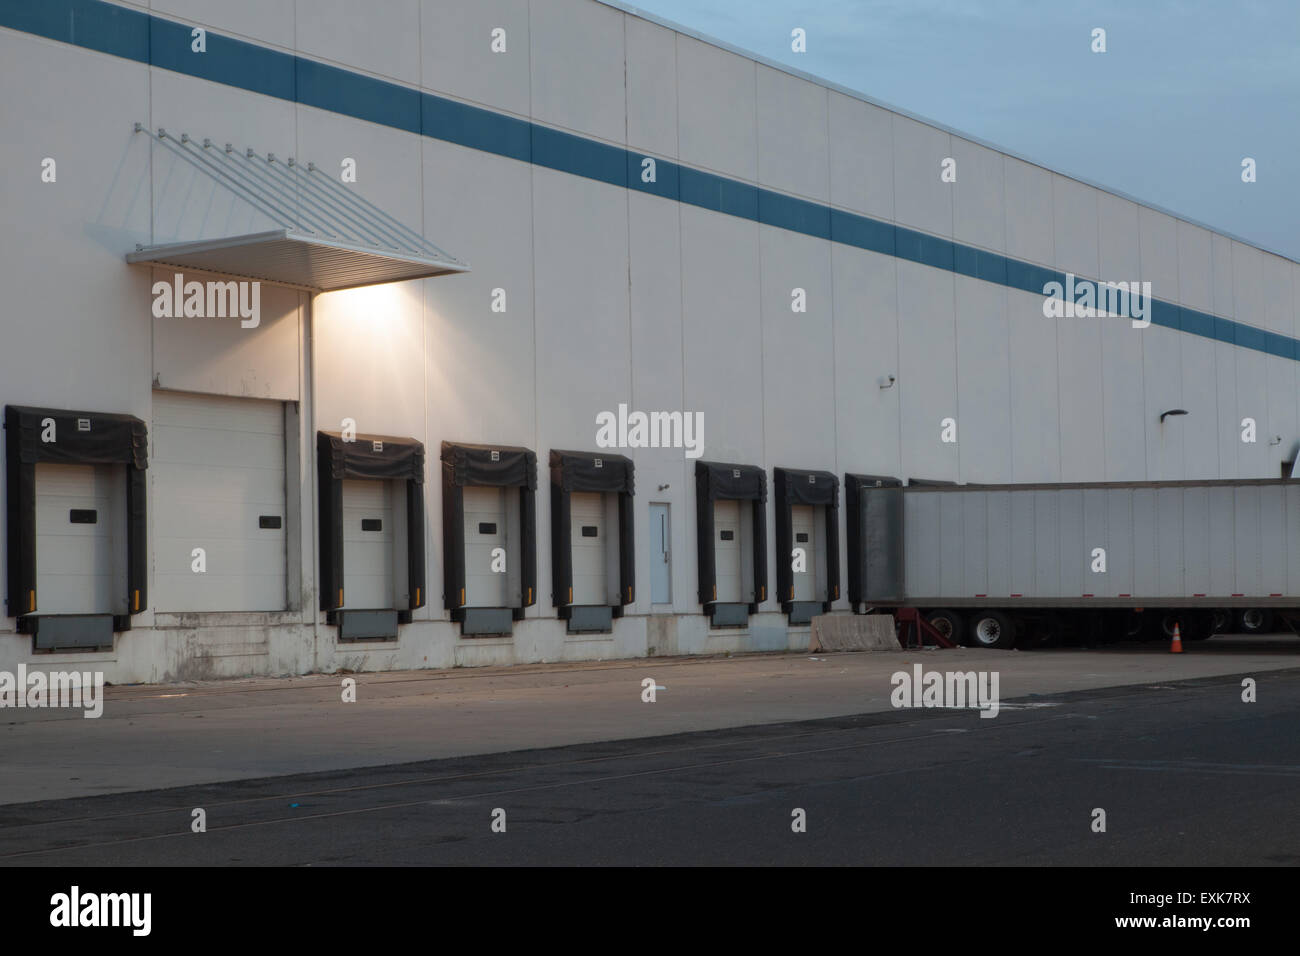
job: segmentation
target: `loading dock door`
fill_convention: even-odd
[[[573,576],[573,605],[603,605],[607,604],[606,583],[606,542],[608,538],[603,494],[592,492],[573,492],[570,503]]]
[[[463,488],[465,552],[466,559],[465,578],[465,606],[501,608],[511,605],[507,598],[507,573],[493,570],[494,562],[499,569],[505,559],[500,554],[509,554],[504,489],[497,487],[478,487],[468,486]],[[495,549],[501,549],[496,558],[492,557]]]
[[[37,589],[42,614],[120,612],[118,595],[125,592],[117,583],[115,555],[125,553],[118,524],[118,509],[113,506],[122,500],[115,474],[117,466],[61,464],[40,462],[35,465]]]
[[[792,549],[803,549],[805,571],[796,570],[793,575],[794,601],[811,601],[816,600],[818,549],[814,506],[804,505],[792,505],[791,510],[791,522],[793,541]],[[793,555],[789,558],[793,563]]]
[[[381,480],[352,479],[342,481],[345,565],[344,570],[344,607],[355,609],[376,609],[392,607],[394,602],[394,524],[392,483]]]
[[[737,500],[721,499],[714,502],[714,541],[717,595],[716,601],[726,603],[737,603],[742,601],[741,521],[740,516],[740,504]]]
[[[152,468],[154,517],[156,608],[162,611],[268,611],[286,608],[286,541],[284,409],[279,402],[200,396],[155,391]],[[204,549],[205,572],[192,570],[196,548]]]

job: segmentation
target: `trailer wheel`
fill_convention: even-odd
[[[926,613],[925,620],[941,634],[955,645],[962,646],[967,643],[966,626],[962,617],[954,611],[947,609],[937,609]]]
[[[1015,627],[1011,619],[998,610],[985,610],[973,615],[969,631],[972,646],[996,649],[1009,649],[1014,646],[1016,637]]]
[[[1273,614],[1270,608],[1243,608],[1236,615],[1236,629],[1238,633],[1254,635],[1271,632],[1273,623]]]

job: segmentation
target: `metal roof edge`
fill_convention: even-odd
[[[797,78],[931,127],[1009,157],[1168,216],[1174,219],[1299,265],[1299,259],[1222,229],[1205,223],[1117,189],[1047,165],[994,143],[908,110],[877,99],[865,93],[761,55],[644,10],[622,0],[593,0],[601,4]]]

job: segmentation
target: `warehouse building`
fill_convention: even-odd
[[[5,308],[0,383],[5,429],[2,668],[78,661],[119,682],[802,648],[814,613],[852,613],[842,578],[859,572],[841,502],[871,476],[967,484],[1279,477],[1296,457],[1299,276],[1296,263],[612,4],[595,0],[318,0],[310,17],[293,0],[0,3],[0,72],[12,94],[0,103]],[[1111,315],[1059,308],[1109,291]]]

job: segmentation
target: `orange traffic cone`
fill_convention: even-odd
[[[1176,622],[1174,626],[1172,640],[1170,650],[1171,653],[1183,653],[1179,624]]]

